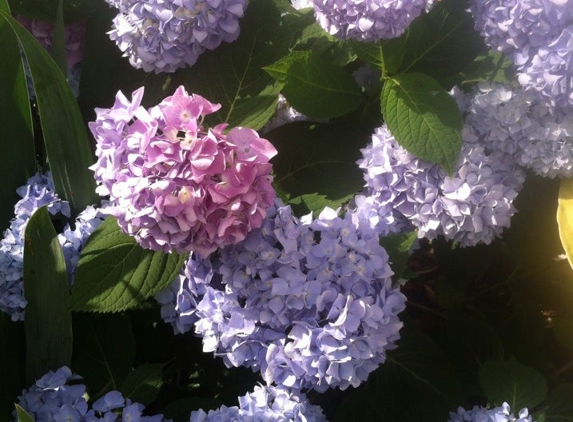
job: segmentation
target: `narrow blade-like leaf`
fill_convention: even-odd
[[[71,315],[68,310],[69,290],[68,278],[64,256],[45,205],[34,213],[26,226],[23,269],[24,279],[24,291],[27,302],[25,323],[26,331],[26,376],[29,384],[43,375],[48,371],[70,364],[72,349],[72,334]]]

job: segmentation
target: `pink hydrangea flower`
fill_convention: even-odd
[[[123,230],[134,237],[144,247],[156,250],[185,252],[194,251],[205,257],[220,247],[242,241],[250,230],[261,226],[268,207],[272,205],[275,195],[270,174],[272,167],[269,161],[277,152],[270,142],[262,138],[252,129],[240,127],[233,128],[226,134],[227,124],[220,124],[207,130],[203,125],[203,118],[221,107],[196,94],[189,95],[182,86],[156,106],[148,110],[140,106],[144,88],[134,91],[131,102],[119,91],[112,109],[96,109],[96,121],[90,123],[90,128],[97,141],[97,163],[92,166],[98,186],[97,191],[100,195],[109,195],[117,205],[114,212]]]

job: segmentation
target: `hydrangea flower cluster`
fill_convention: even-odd
[[[284,125],[290,123],[298,121],[307,121],[310,119],[308,117],[300,113],[290,106],[285,97],[281,94],[279,94],[278,101],[274,116],[270,119],[260,131],[263,134],[265,134],[276,128]]]
[[[459,407],[456,413],[451,412],[449,422],[533,422],[532,417],[530,416],[527,407],[519,411],[518,417],[515,417],[511,412],[510,406],[506,403],[503,403],[502,406],[491,409],[479,406],[475,406],[473,409],[469,410]]]
[[[85,397],[86,385],[76,383],[81,377],[72,373],[66,365],[54,371],[50,371],[39,379],[30,389],[23,391],[23,395],[19,397],[19,405],[30,414],[35,422],[94,422],[98,421],[111,422],[119,421],[128,422],[168,422],[162,415],[148,416],[141,416],[145,408],[141,403],[132,403],[129,399],[125,399],[119,391],[112,391],[95,401],[90,409]]]
[[[79,97],[80,65],[83,55],[83,47],[85,35],[85,22],[73,22],[65,25],[64,29],[68,82],[75,96]],[[15,17],[39,42],[49,53],[51,50],[54,29],[54,24],[33,19],[19,15]],[[31,97],[36,95],[33,89],[33,83],[28,69],[27,71],[28,83]]]
[[[261,372],[266,382],[298,389],[310,387],[323,392],[330,387],[345,388],[358,385],[385,360],[387,350],[394,349],[402,324],[397,316],[405,307],[405,297],[392,285],[387,253],[379,244],[378,237],[370,230],[364,233],[357,230],[349,218],[340,218],[334,210],[327,208],[313,221],[310,215],[298,221],[289,208],[277,202],[276,207],[270,208],[264,226],[250,233],[242,243],[225,248],[209,260],[190,259],[186,274],[174,282],[171,291],[160,297],[167,320],[171,321],[179,332],[186,330],[195,322],[195,332],[203,336],[203,350],[223,357],[227,366],[246,366]]]
[[[418,236],[432,239],[440,235],[457,242],[462,246],[473,246],[480,242],[489,243],[502,232],[503,228],[509,227],[511,217],[516,211],[512,204],[524,181],[524,173],[511,156],[500,151],[486,152],[476,141],[476,136],[466,128],[464,132],[464,143],[452,177],[447,176],[442,167],[417,158],[398,145],[385,125],[376,130],[368,147],[362,150],[363,158],[358,163],[363,170],[368,194],[356,197],[356,207],[352,213],[358,225],[365,225],[384,235],[407,227],[406,219],[418,230]]]
[[[69,203],[60,199],[55,193],[51,176],[49,172],[44,175],[38,174],[29,179],[26,184],[18,189],[17,193],[23,198],[15,206],[15,217],[12,221],[9,229],[4,232],[4,237],[0,242],[0,310],[11,315],[13,321],[24,320],[26,303],[23,288],[23,261],[25,228],[32,214],[39,208],[46,204],[51,215],[55,215],[59,213],[66,217],[70,217],[70,210]],[[101,208],[90,206],[76,217],[74,230],[67,223],[62,233],[58,235],[59,242],[62,247],[67,268],[69,284],[71,288],[81,250],[90,235],[109,214],[109,204],[105,203]]]
[[[536,92],[551,109],[558,108],[573,110],[573,0],[472,0],[471,9],[476,21],[475,26],[485,38],[487,44],[509,56],[516,66],[519,81],[526,91]]]
[[[23,267],[24,235],[27,224],[33,213],[42,206],[46,206],[50,214],[55,215],[60,213],[66,217],[70,217],[70,208],[68,203],[58,198],[54,191],[54,187],[49,171],[46,175],[37,174],[29,179],[25,185],[17,189],[17,193],[22,199],[15,204],[15,218],[11,221],[10,226],[4,233],[4,237],[0,242],[0,310],[10,315],[13,321],[24,320],[24,309],[27,303],[23,293]]]
[[[555,109],[553,115],[537,95],[512,87],[497,83],[479,83],[468,97],[469,104],[465,120],[481,138],[485,146],[491,150],[501,150],[513,155],[519,165],[529,168],[539,175],[549,177],[570,177],[573,173],[573,113]]]
[[[283,387],[256,386],[253,392],[239,398],[239,407],[235,406],[229,407],[225,406],[206,412],[201,409],[197,411],[193,411],[190,416],[190,422],[207,422],[228,421],[245,422],[266,421],[303,422],[321,422],[326,420],[319,406],[311,405],[304,394],[292,391]]]
[[[363,41],[376,41],[400,36],[415,18],[419,16],[426,8],[427,0],[369,0],[359,1],[337,0],[314,0],[315,15],[318,22],[324,30],[340,39],[355,39]]]
[[[136,0],[105,0],[111,5],[119,9],[119,13],[113,21],[112,30],[108,33],[135,68],[140,68],[147,72],[172,72],[187,65],[192,66],[205,50],[213,50],[223,42],[231,42],[237,39],[240,31],[239,22],[247,6],[247,0],[152,0],[143,2]]]
[[[226,123],[207,130],[202,125],[203,117],[220,109],[220,105],[211,103],[199,95],[188,95],[182,86],[156,106],[148,110],[140,106],[144,88],[134,91],[131,103],[120,91],[112,109],[96,109],[97,120],[89,125],[97,141],[97,163],[92,166],[98,186],[96,190],[100,195],[110,195],[116,207],[113,211],[123,231],[133,236],[143,247],[155,250],[184,252],[195,251],[204,257],[221,247],[242,241],[250,230],[260,227],[268,207],[272,205],[275,195],[270,174],[272,167],[269,161],[277,152],[273,145],[249,128],[235,127],[225,134]]]

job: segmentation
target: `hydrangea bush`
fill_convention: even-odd
[[[200,0],[0,0],[1,57],[0,111],[0,224],[0,421],[111,421],[189,422],[230,421],[559,422],[573,417],[572,273],[573,228],[573,3],[569,0]]]

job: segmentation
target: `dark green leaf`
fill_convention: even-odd
[[[422,414],[425,421],[437,421],[446,420],[450,411],[464,405],[464,399],[461,395],[456,375],[447,357],[434,341],[419,332],[414,331],[402,330],[400,340],[396,349],[388,352],[387,360],[376,372],[372,374],[368,382],[368,395],[371,405],[378,411],[379,420],[385,422],[419,422]]]
[[[298,50],[307,50],[312,51],[320,57],[337,66],[343,66],[355,60],[357,56],[351,49],[349,45],[340,41],[335,37],[329,34],[313,19],[312,23],[302,30],[301,34],[296,43],[294,48]]]
[[[545,422],[573,422],[573,384],[568,383],[559,385],[552,390],[547,397],[547,399],[543,402],[544,410]],[[536,422],[540,420],[535,417]]]
[[[108,217],[91,236],[82,251],[70,300],[70,308],[75,311],[117,312],[136,307],[173,281],[186,258],[185,254],[156,252],[143,248],[137,244],[134,238],[123,233],[114,217]]]
[[[68,278],[64,256],[46,207],[45,206],[38,209],[31,217],[26,227],[23,268],[24,291],[27,302],[25,323],[26,331],[26,377],[29,384],[51,370],[70,364],[72,349],[72,326],[71,315],[68,310],[69,290]]]
[[[333,422],[347,422],[351,421],[370,422],[380,422],[381,420],[373,405],[370,400],[365,386],[361,386],[360,388],[347,395],[337,409]]]
[[[400,145],[416,156],[430,162],[440,164],[448,174],[452,173],[458,158],[462,143],[462,117],[455,101],[434,79],[426,75],[417,73],[408,73],[395,76],[385,82],[382,93],[382,113],[390,131]]]
[[[573,321],[567,319],[561,318],[552,318],[553,324],[553,332],[558,342],[569,349],[573,350]]]
[[[352,75],[345,70],[323,59],[316,54],[309,52],[293,59],[288,69],[282,92],[290,104],[298,111],[312,118],[333,118],[342,116],[358,108],[362,100],[360,89]]]
[[[43,48],[29,32],[11,17],[0,11],[0,22],[7,21],[14,31],[20,42],[29,64],[35,89],[40,120],[47,154],[56,190],[60,197],[69,201],[74,215],[80,212],[88,205],[98,201],[93,174],[88,168],[94,162],[88,141],[86,129],[73,94],[62,73],[54,62]]]
[[[82,375],[86,384],[90,389],[90,395],[94,398],[111,390],[117,390],[127,375],[132,370],[135,354],[135,340],[133,336],[131,324],[127,316],[118,314],[110,314],[100,315],[84,313],[74,315],[74,351],[72,363],[72,368],[74,372]]]
[[[507,84],[517,84],[513,62],[506,56],[497,51],[489,50],[488,54],[478,56],[461,74],[462,84],[471,84],[484,81],[491,82],[497,82]]]
[[[64,76],[67,76],[66,48],[65,29],[63,9],[63,0],[58,0],[56,22],[52,38],[52,43],[50,53],[52,58],[59,68]]]
[[[16,189],[25,183],[28,178],[35,173],[35,155],[32,120],[26,80],[18,40],[7,21],[0,18],[0,58],[0,73],[2,80],[0,87],[0,146],[0,167],[2,171],[3,179],[0,188],[0,233],[8,227],[8,221],[13,217],[14,205],[18,199]],[[6,0],[0,0],[0,9],[9,12]]]
[[[15,322],[10,320],[10,316],[4,312],[0,312],[0,374],[3,374],[0,378],[0,420],[11,420],[11,414],[14,409],[14,400],[21,393],[23,388],[27,387],[25,379],[25,339],[24,324],[21,322]]]
[[[235,42],[229,44],[224,43],[214,51],[209,51],[203,54],[195,65],[184,72],[185,84],[192,91],[202,95],[211,101],[221,103],[222,109],[208,121],[211,123],[227,122],[232,126],[245,126],[255,129],[261,128],[270,118],[275,110],[280,89],[280,84],[261,68],[271,64],[287,54],[292,34],[290,30],[280,18],[280,13],[271,0],[255,0],[250,2],[244,17],[241,21],[241,34]]]
[[[504,402],[508,403],[513,411],[521,409],[525,407],[532,408],[541,402],[547,395],[547,383],[543,376],[532,368],[524,365],[514,360],[506,361],[488,361],[482,365],[479,373],[480,383],[489,401],[496,406],[500,405]]]
[[[403,234],[391,235],[380,238],[380,243],[386,250],[389,255],[391,268],[394,273],[394,282],[399,278],[407,278],[408,274],[408,263],[411,254],[412,246],[417,238],[417,232],[415,231]]]
[[[266,72],[279,82],[283,83],[286,82],[288,72],[293,62],[299,59],[304,59],[308,54],[308,52],[300,51],[293,51],[293,52],[272,64],[268,66],[262,67]]]
[[[58,0],[9,0],[10,5],[15,13],[46,22],[56,22],[56,13],[58,6]],[[63,0],[65,22],[71,22],[81,20],[85,20],[93,11],[99,2],[96,0]]]
[[[23,408],[16,404],[15,407],[16,407],[17,417],[17,422],[35,422],[34,420]]]
[[[139,366],[129,373],[127,375],[121,384],[119,390],[125,398],[130,398],[132,402],[138,402],[146,406],[156,398],[163,383],[162,376],[162,364],[145,364]]]
[[[304,122],[296,122],[278,128],[270,132],[266,136],[278,150],[278,154],[273,160],[273,166],[275,174],[275,181],[292,197],[310,194],[324,195],[328,200],[336,202],[343,201],[350,195],[360,190],[364,184],[361,171],[355,163],[360,157],[359,148],[365,145],[368,138],[362,134],[352,131],[340,126],[315,124]]]
[[[376,42],[368,42],[368,43],[352,40],[347,42],[355,54],[363,61],[381,69],[385,75],[389,74],[393,74],[399,71],[402,63],[402,58],[406,51],[404,47],[404,37],[387,40],[383,40]]]
[[[468,10],[468,2],[461,0],[443,0],[434,6],[430,12],[414,20],[404,35],[399,39],[390,41],[391,48],[385,49],[385,63],[400,63],[399,67],[393,66],[387,69],[388,72],[422,72],[431,76],[447,89],[451,88],[456,82],[457,77],[474,59],[478,55],[486,51],[482,37],[474,29],[474,20]]]

